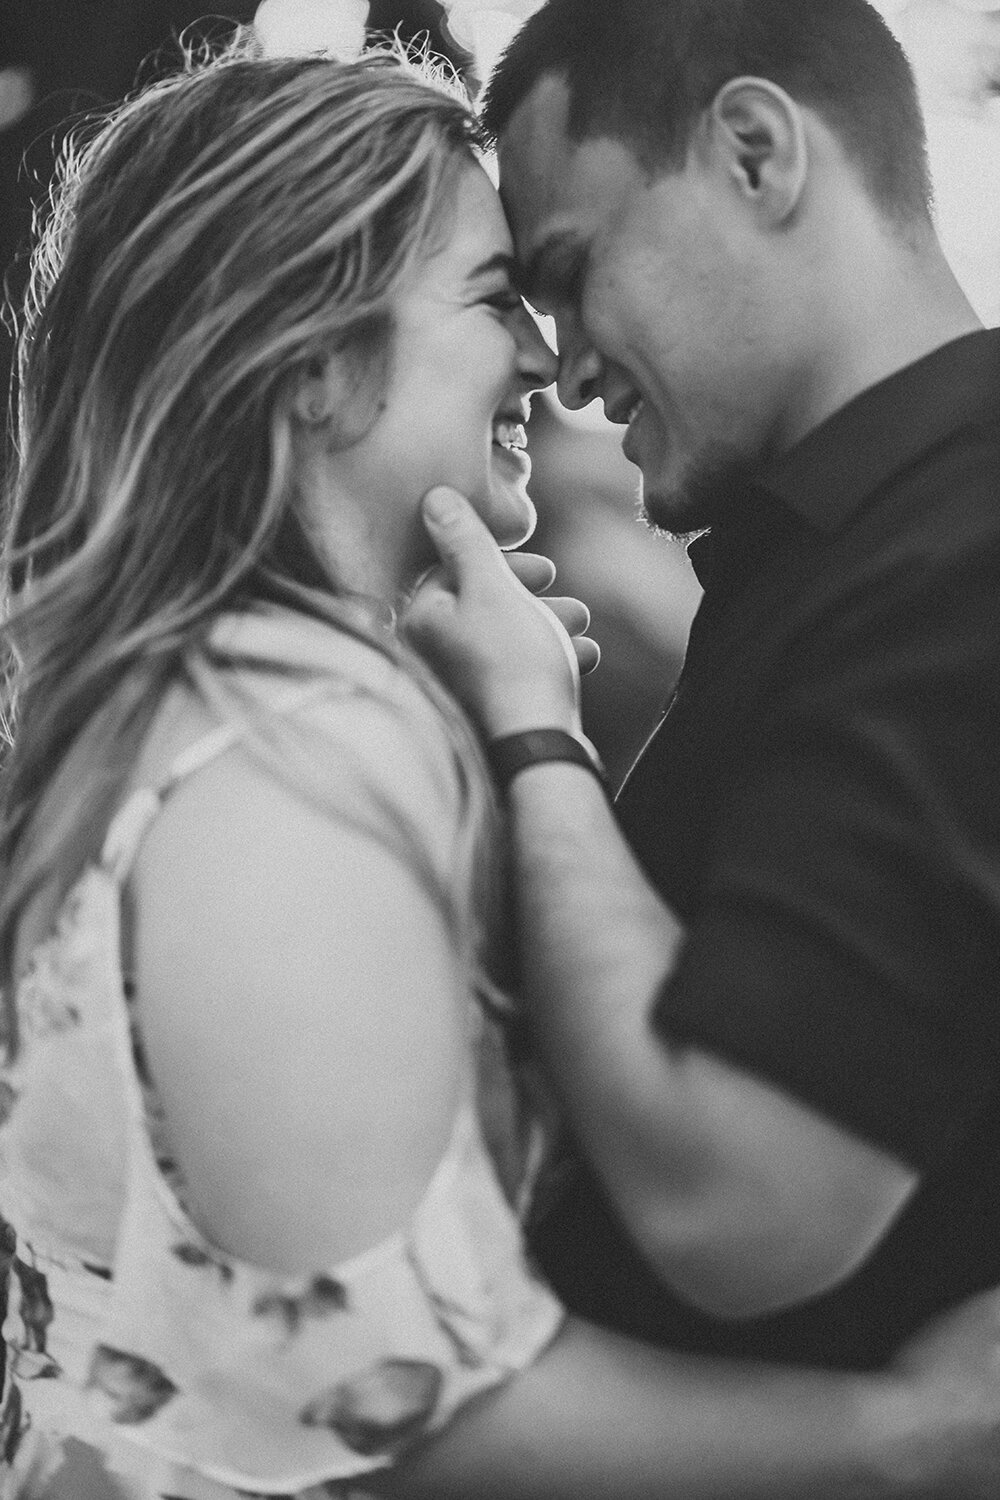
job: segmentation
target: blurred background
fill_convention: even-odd
[[[404,41],[422,40],[453,64],[474,98],[501,49],[538,0],[370,0],[177,0],[0,0],[0,262],[6,301],[0,336],[0,391],[10,390],[15,316],[24,287],[33,213],[41,212],[58,147],[73,120],[177,64],[179,34],[195,23],[198,34],[223,37],[237,24],[256,22],[272,51],[326,48],[342,56],[355,54],[369,33],[398,31]],[[547,395],[536,400],[529,431],[540,525],[531,546],[556,558],[560,590],[586,599],[603,653],[601,666],[584,684],[585,727],[605,759],[611,780],[617,784],[671,695],[699,592],[681,545],[647,531],[637,519],[637,475],[620,453],[620,431],[608,425],[597,407],[567,414]],[[939,230],[958,277],[985,324],[1000,325],[1000,0],[879,0],[879,6],[908,52],[920,84],[927,121]]]

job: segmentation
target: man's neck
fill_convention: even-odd
[[[855,269],[827,287],[819,314],[826,319],[816,343],[820,354],[790,390],[784,429],[778,436],[778,450],[787,449],[859,394],[956,338],[982,329],[982,324],[958,284],[936,243],[930,250],[873,259],[859,274]]]

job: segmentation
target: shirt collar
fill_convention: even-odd
[[[815,527],[828,533],[838,530],[877,488],[966,423],[985,419],[996,420],[1000,407],[1000,329],[970,333],[942,346],[855,396],[792,448],[757,471],[755,483]]]
[[[745,491],[735,503],[733,521],[694,539],[688,551],[701,582],[717,571],[721,553],[744,551],[748,536],[760,536],[790,514],[821,532],[834,533],[844,525],[877,488],[966,423],[985,420],[995,421],[1000,413],[1000,330],[985,330],[958,337],[858,394],[806,435],[797,445],[751,474]]]

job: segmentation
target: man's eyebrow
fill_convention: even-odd
[[[579,266],[586,252],[586,244],[575,236],[562,231],[555,231],[544,239],[530,255],[525,265],[517,274],[518,289],[530,301],[557,301]]]

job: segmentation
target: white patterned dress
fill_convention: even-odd
[[[218,1251],[189,1216],[162,1111],[144,1067],[120,958],[121,894],[141,839],[173,785],[241,738],[245,726],[233,719],[187,749],[161,786],[136,790],[111,824],[100,860],[87,870],[62,907],[55,931],[36,949],[17,992],[23,1047],[0,1081],[0,1198],[9,1268],[0,1496],[5,1500],[40,1500],[48,1494],[133,1500],[228,1500],[245,1495],[324,1497],[364,1493],[364,1475],[393,1461],[411,1439],[440,1428],[463,1403],[508,1379],[536,1358],[560,1326],[561,1308],[524,1260],[516,1195],[502,1166],[504,1141],[484,1142],[484,1100],[494,1123],[513,1097],[492,1021],[469,981],[470,1047],[450,1142],[409,1222],[362,1254],[304,1277],[282,1276]],[[263,713],[328,737],[331,766],[365,754],[366,707],[398,715],[435,797],[415,809],[396,780],[380,786],[376,746],[365,767],[390,818],[408,819],[446,879],[457,797],[451,750],[433,711],[407,675],[363,642],[290,611],[273,609],[224,620],[215,635],[256,662],[252,690]]]

